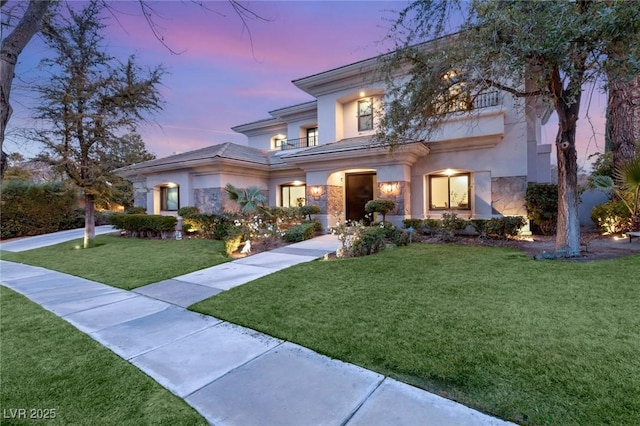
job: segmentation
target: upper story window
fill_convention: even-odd
[[[470,210],[470,174],[466,174],[446,175],[433,175],[429,177],[430,201],[430,206],[431,210],[446,210],[450,209],[463,210]]]
[[[161,211],[177,211],[179,208],[179,186],[165,186],[160,188],[161,202]]]
[[[280,149],[281,147],[287,143],[287,137],[284,135],[278,135],[274,137],[273,136],[272,143],[273,149]]]
[[[358,117],[358,132],[364,131],[373,130],[373,109],[372,98],[367,99],[359,100],[357,105]]]
[[[312,128],[308,128],[306,132],[307,134],[307,146],[314,146],[318,145],[318,129],[319,128],[316,127]]]

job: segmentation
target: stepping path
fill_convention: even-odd
[[[301,346],[211,317],[188,311],[183,307],[217,293],[295,264],[315,259],[337,248],[338,240],[330,235],[265,253],[259,254],[134,290],[127,291],[47,269],[0,260],[0,282],[53,312],[136,366],[191,405],[212,424],[224,425],[512,425],[506,422],[360,367],[323,356]]]

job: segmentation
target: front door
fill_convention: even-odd
[[[374,199],[375,173],[358,173],[354,174],[346,174],[346,220],[364,221],[368,226],[371,220],[366,216],[365,205],[367,202]]]

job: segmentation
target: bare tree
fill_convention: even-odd
[[[68,7],[69,18],[58,17],[59,21],[47,26],[44,37],[52,55],[41,62],[51,70],[51,76],[45,83],[36,87],[42,99],[36,109],[36,118],[43,121],[44,126],[35,132],[34,139],[42,143],[45,149],[41,158],[60,169],[85,193],[85,229],[84,244],[85,248],[92,246],[95,234],[94,205],[96,198],[107,191],[108,178],[125,148],[135,144],[136,139],[128,138],[127,133],[134,131],[137,123],[145,119],[145,114],[160,111],[162,104],[159,93],[159,83],[164,70],[160,67],[145,71],[137,66],[132,56],[126,63],[120,63],[105,53],[101,32],[105,27],[100,18],[101,2],[93,0],[79,13]]]
[[[29,0],[26,10],[17,24],[2,41],[0,52],[0,150],[1,154],[0,175],[1,177],[6,167],[6,155],[3,149],[5,136],[5,130],[11,117],[10,93],[15,73],[15,68],[19,56],[35,34],[39,32],[47,13],[57,5],[58,1],[52,0]],[[177,52],[169,46],[156,19],[158,15],[151,3],[143,0],[137,0],[145,20],[156,39],[172,53],[177,54]],[[248,24],[248,20],[255,19],[266,20],[237,0],[227,0],[234,12],[239,18],[251,37]],[[110,12],[116,19],[118,12],[108,0],[101,0],[102,7]],[[193,0],[190,3],[198,5],[201,9],[225,16],[208,7],[204,2]],[[8,16],[9,1],[1,0],[0,5],[2,12]]]

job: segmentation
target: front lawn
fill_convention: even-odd
[[[96,237],[96,247],[89,249],[77,249],[81,244],[81,240],[74,241],[27,251],[14,253],[5,251],[0,252],[0,257],[4,260],[39,266],[73,275],[128,290],[185,274],[231,260],[225,256],[223,243],[219,241],[201,239],[169,240],[155,240],[128,238],[110,235],[101,235]]]
[[[2,337],[0,348],[2,386],[0,388],[0,396],[3,424],[118,425],[206,425],[206,421],[180,398],[174,395],[138,369],[66,322],[15,292],[0,286],[1,331]]]
[[[367,257],[305,263],[243,285],[192,306],[193,310],[227,320],[306,346],[323,354],[375,370],[516,423],[538,425],[638,425],[640,411],[640,256],[588,263],[557,261],[535,261],[512,249],[438,244],[416,244]]]

